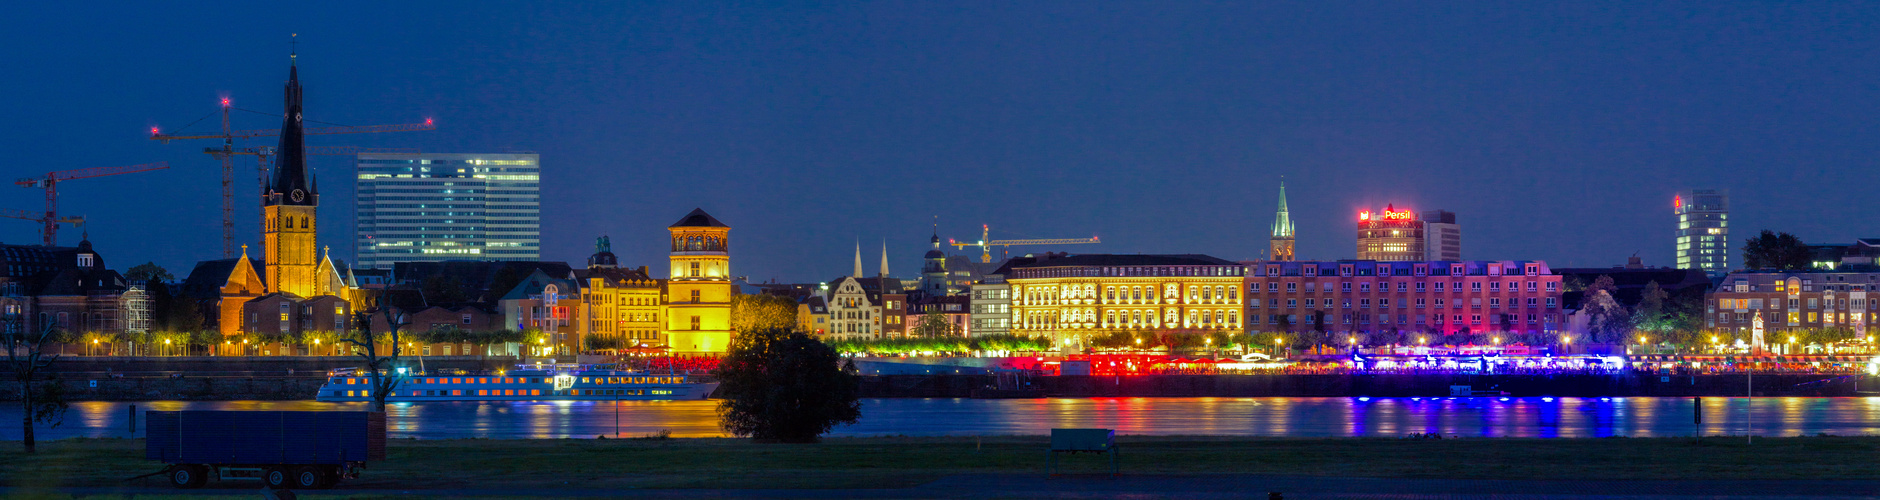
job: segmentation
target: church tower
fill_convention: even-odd
[[[668,344],[674,352],[725,352],[731,340],[730,312],[733,287],[729,270],[728,233],[731,228],[698,208],[668,227],[672,243],[669,259],[670,271],[667,287],[666,326]]]
[[[290,74],[285,89],[285,116],[280,131],[272,176],[262,195],[264,214],[264,280],[270,292],[283,292],[305,297],[315,297],[318,259],[316,243],[318,194],[317,187],[306,167],[302,118],[302,90],[297,78],[297,66],[290,61]]]
[[[940,240],[937,235],[937,229],[930,242],[933,247],[924,254],[920,288],[928,297],[939,297],[949,295],[948,272],[946,265],[946,256],[940,248]]]
[[[1294,223],[1290,220],[1284,186],[1282,181],[1280,188],[1278,208],[1270,240],[1270,261],[1294,261]]]

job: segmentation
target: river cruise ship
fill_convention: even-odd
[[[531,364],[492,374],[466,375],[462,374],[394,373],[399,380],[386,400],[392,402],[459,401],[527,401],[699,400],[708,398],[718,385],[686,374],[660,374],[616,369],[614,365]],[[340,369],[332,371],[314,399],[324,402],[367,402],[373,400],[370,375],[363,369]]]

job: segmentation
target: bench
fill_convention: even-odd
[[[1111,459],[1112,475],[1120,475],[1120,465],[1118,461],[1118,450],[1115,444],[1115,431],[1111,429],[1052,429],[1050,448],[1048,456],[1048,474],[1056,476],[1056,457],[1058,453],[1086,453],[1107,454]]]

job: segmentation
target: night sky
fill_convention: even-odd
[[[733,272],[756,280],[817,281],[848,273],[858,237],[872,274],[885,238],[896,276],[915,276],[936,214],[942,238],[977,239],[979,224],[992,224],[995,238],[1102,237],[1103,244],[1057,248],[1087,253],[1201,253],[1242,261],[1263,254],[1282,174],[1287,184],[1301,259],[1353,258],[1356,212],[1381,205],[1455,211],[1464,230],[1464,259],[1543,259],[1557,267],[1618,265],[1636,251],[1650,265],[1672,264],[1672,193],[1692,186],[1730,189],[1735,243],[1764,228],[1793,232],[1812,244],[1879,236],[1871,210],[1880,137],[1880,6],[1839,3],[1352,3],[1314,2],[928,2],[852,5],[593,2],[589,5],[387,2],[197,6],[145,3],[81,6],[46,1],[12,5],[0,33],[0,121],[9,179],[62,169],[169,161],[170,171],[74,181],[63,187],[62,212],[89,216],[90,237],[115,269],[153,260],[181,276],[197,260],[220,258],[219,169],[200,141],[161,144],[145,139],[149,126],[171,131],[211,113],[224,94],[239,108],[279,113],[291,33],[297,33],[308,120],[352,125],[438,121],[434,132],[310,137],[308,144],[417,148],[430,152],[536,151],[542,156],[544,259],[580,262],[598,235],[611,235],[622,264],[664,270],[664,227],[698,206],[733,226]],[[314,157],[322,189],[321,243],[351,259],[351,162],[347,157]],[[238,234],[255,244],[256,185],[252,159],[237,163]],[[0,242],[37,243],[34,223],[0,218]],[[43,210],[39,192],[9,186],[1,208]],[[279,118],[238,112],[236,128],[278,127]],[[211,132],[212,117],[182,132]]]

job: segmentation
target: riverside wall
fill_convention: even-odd
[[[1028,381],[1034,395],[1053,397],[1437,397],[1452,395],[1452,387],[1467,386],[1474,395],[1606,397],[1771,396],[1853,396],[1861,394],[1864,377],[1856,375],[1771,374],[1748,377],[1740,374],[1668,376],[1645,374],[1459,375],[1428,374],[1329,375],[1180,375],[1031,377]],[[975,391],[997,386],[996,377],[985,375],[892,375],[863,377],[861,392],[864,397],[972,397]],[[1015,388],[1008,379],[1004,388]],[[1018,391],[1001,391],[1008,396]]]

